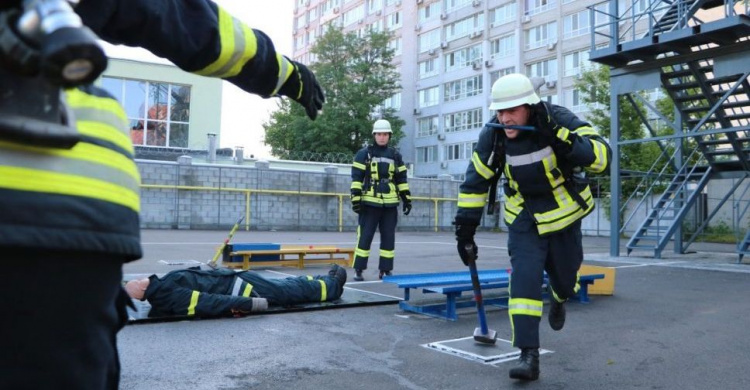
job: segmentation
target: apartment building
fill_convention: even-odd
[[[401,76],[401,92],[384,103],[395,108],[406,122],[404,129],[406,135],[399,145],[406,162],[413,163],[414,176],[428,178],[448,174],[457,179],[462,179],[480,130],[493,114],[488,109],[492,83],[504,74],[516,72],[543,77],[546,82],[540,91],[542,98],[552,103],[564,105],[584,118],[588,110],[574,86],[575,79],[589,66],[588,56],[592,40],[592,26],[602,26],[606,21],[607,4],[592,0],[296,0],[294,31],[294,58],[304,63],[312,63],[316,60],[309,50],[329,26],[339,26],[348,32],[366,33],[367,29],[394,31],[392,46],[396,51],[394,62]],[[620,9],[635,12],[648,6],[649,0],[623,0]],[[607,42],[602,35],[596,42]]]

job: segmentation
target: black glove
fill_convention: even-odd
[[[478,248],[474,241],[474,237],[477,225],[475,222],[463,221],[457,218],[454,223],[456,227],[456,231],[455,231],[457,243],[457,249],[460,257],[463,263],[468,266],[470,259],[476,259],[478,254]]]
[[[568,154],[572,151],[572,143],[574,134],[567,129],[559,125],[549,114],[547,106],[544,102],[536,103],[534,108],[535,120],[535,125],[540,137],[546,141],[553,149],[558,156],[564,156]]]
[[[403,207],[403,213],[408,216],[412,208],[412,205],[410,201],[406,201],[408,202],[404,202]]]
[[[285,57],[294,68],[292,73],[279,90],[277,94],[289,97],[303,106],[309,118],[315,120],[325,101],[325,97],[322,88],[318,83],[313,72],[309,70],[306,66],[298,62],[290,60]]]
[[[351,195],[351,199],[352,209],[355,213],[359,214],[361,210],[361,192],[357,191],[352,191]]]
[[[400,191],[400,196],[403,203],[403,213],[408,216],[412,208],[412,205],[410,191],[406,190],[401,192]]]

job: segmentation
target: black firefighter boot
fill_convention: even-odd
[[[355,269],[355,275],[353,279],[355,281],[363,281],[364,279],[362,274],[363,270],[359,269]]]
[[[523,348],[515,367],[510,370],[509,373],[510,378],[530,381],[538,379],[540,370],[539,369],[539,352],[538,348]]]
[[[558,302],[554,297],[550,298],[551,303],[550,310],[548,314],[548,320],[550,325],[553,330],[558,331],[562,329],[564,325],[566,318],[566,313],[565,309],[564,302]]]

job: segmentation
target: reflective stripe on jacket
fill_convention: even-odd
[[[88,86],[66,91],[65,96],[82,140],[71,149],[57,149],[0,141],[0,219],[0,246],[39,248],[54,250],[87,251],[110,254],[129,261],[141,257],[139,222],[140,199],[139,194],[140,177],[133,156],[133,149],[129,136],[126,116],[119,103],[100,89]]]
[[[366,205],[380,207],[396,207],[399,203],[399,193],[409,191],[409,186],[407,182],[407,169],[403,162],[401,155],[393,147],[370,146],[362,149],[356,154],[352,167],[352,177],[351,190],[362,192],[362,202]]]

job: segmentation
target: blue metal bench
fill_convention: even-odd
[[[433,273],[385,276],[382,282],[393,283],[404,290],[404,299],[399,302],[399,307],[403,310],[422,314],[442,319],[457,320],[457,308],[475,307],[475,302],[471,300],[459,300],[463,292],[473,292],[470,275],[468,271],[462,272],[440,273]],[[484,270],[478,272],[480,284],[483,291],[502,289],[507,290],[509,279],[509,270]],[[411,303],[411,289],[422,289],[423,293],[439,293],[446,296],[446,302],[429,304],[415,305]],[[593,284],[595,280],[604,278],[605,274],[580,275],[580,289],[576,298],[582,303],[589,303],[588,290],[588,285]],[[483,297],[484,304],[507,308],[508,297],[507,293],[499,296]],[[546,286],[547,278],[545,273],[544,282]]]

